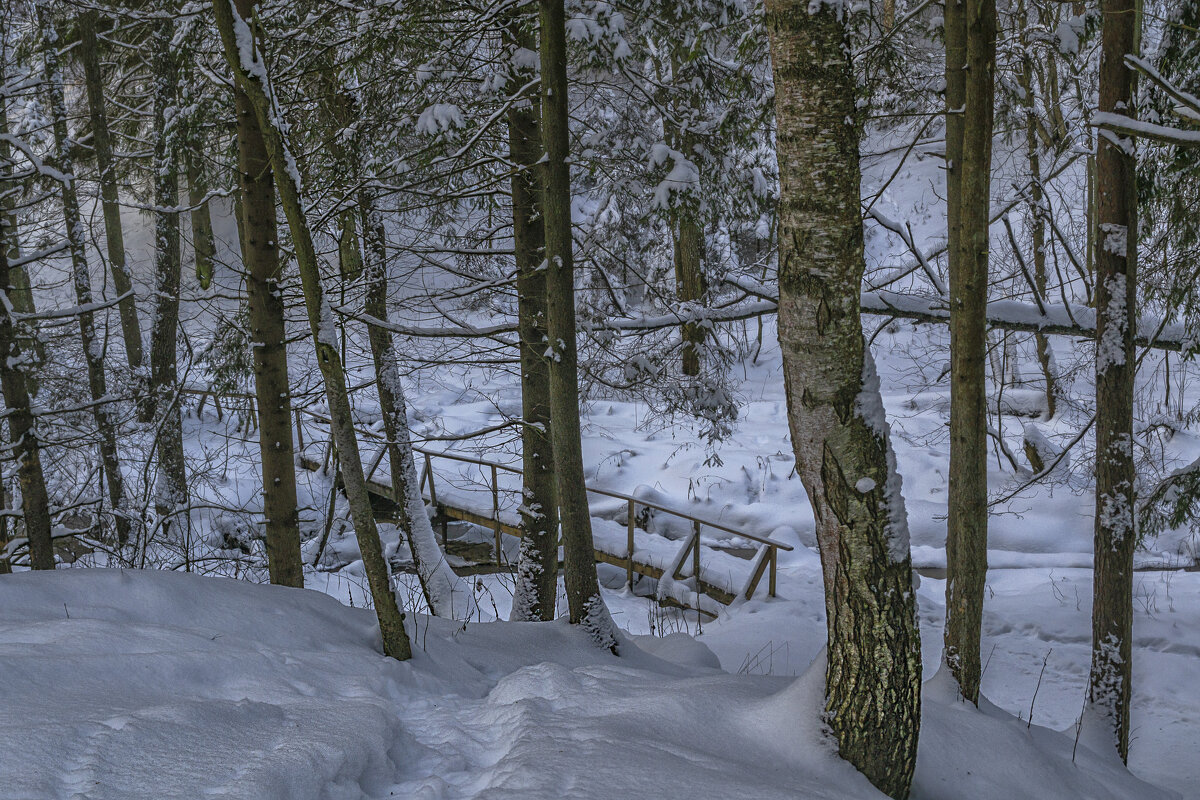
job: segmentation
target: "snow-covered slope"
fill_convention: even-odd
[[[414,625],[417,656],[404,665],[379,656],[371,612],[348,608],[319,593],[165,572],[92,570],[13,574],[0,579],[0,740],[0,798],[288,798],[602,798],[653,797],[870,798],[882,797],[832,751],[819,723],[820,666],[798,679],[721,673],[711,652],[685,635],[629,640],[620,659],[589,646],[579,632],[563,624],[491,623],[462,627],[422,617]],[[927,692],[916,798],[982,798],[1047,797],[1098,800],[1167,797],[1083,747],[1072,765],[1070,737],[1018,721],[990,707],[978,712],[949,699],[935,680]]]

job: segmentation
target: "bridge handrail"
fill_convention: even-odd
[[[783,542],[749,533],[699,517],[683,511],[617,491],[587,486],[586,490],[591,493],[610,497],[668,513],[672,515],[763,544],[774,546],[786,551],[793,551],[793,546]],[[432,457],[438,457],[484,467],[494,468],[514,474],[524,474],[521,469],[500,463],[421,447],[413,445],[413,451]]]

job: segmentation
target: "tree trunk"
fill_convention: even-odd
[[[104,81],[99,58],[96,32],[98,12],[93,9],[81,13],[78,18],[80,36],[79,53],[84,72],[100,191],[100,197],[104,221],[107,255],[114,288],[119,298],[118,307],[127,360],[131,370],[136,374],[141,370],[144,358],[140,324],[130,274],[127,268],[117,184],[104,97]]]
[[[368,324],[368,337],[376,374],[376,385],[385,432],[393,495],[396,501],[399,529],[404,533],[426,604],[432,614],[450,619],[469,619],[478,616],[478,607],[468,585],[450,567],[434,533],[420,489],[397,356],[391,334],[385,327]],[[342,286],[363,275],[365,284],[364,311],[367,316],[387,323],[389,290],[386,233],[372,185],[370,159],[353,127],[359,115],[357,97],[337,75],[338,71],[331,64],[319,73],[324,82],[322,89],[331,99],[330,115],[335,128],[330,133],[331,149],[338,171],[345,176],[345,184],[334,189],[340,205],[345,206],[339,214],[339,265]],[[351,200],[354,185],[360,185],[355,202]],[[357,222],[360,218],[362,230],[360,237]]]
[[[114,518],[118,543],[124,544],[128,538],[130,527],[124,503],[124,487],[116,441],[117,422],[112,412],[108,392],[101,344],[96,335],[94,312],[90,308],[93,298],[83,235],[84,231],[77,195],[68,129],[58,48],[59,38],[47,6],[39,2],[37,9],[54,141],[52,164],[63,175],[60,181],[66,233],[72,264],[72,280],[79,309],[77,314],[83,354],[86,366],[93,416],[97,429],[102,464]]]
[[[697,306],[702,305],[707,289],[703,267],[705,252],[704,231],[698,220],[698,197],[683,196],[672,210],[671,218],[677,298],[680,302]],[[701,350],[707,329],[697,322],[684,322],[681,326],[682,349],[681,370],[684,376],[699,376],[701,369]],[[672,122],[664,120],[670,143],[688,159],[696,159],[694,136],[682,131]],[[678,52],[673,54],[673,69],[677,69],[682,58]]]
[[[384,654],[402,660],[411,658],[411,646],[390,582],[387,563],[384,558],[365,479],[337,339],[337,330],[321,281],[319,263],[304,212],[298,168],[286,136],[255,36],[246,20],[252,14],[253,0],[236,0],[236,9],[226,0],[213,0],[213,6],[227,61],[251,105],[269,155],[277,188],[290,227],[318,363],[323,376],[330,413],[332,433],[341,459],[343,479],[362,559],[380,627]]]
[[[543,172],[543,206],[547,264],[547,323],[550,359],[550,411],[552,422],[552,440],[564,554],[564,578],[571,622],[582,626],[597,645],[617,652],[617,632],[599,591],[582,455],[578,386],[574,272],[571,223],[571,197],[569,155],[569,117],[564,0],[539,0],[542,134],[546,150]]]
[[[1096,249],[1095,234],[1097,227],[1097,201],[1096,158],[1093,154],[1089,154],[1086,159],[1086,224],[1085,263],[1089,271],[1089,275],[1085,277],[1085,290],[1090,296],[1091,292],[1087,279],[1094,281],[1094,266],[1096,262]],[[1095,141],[1089,127],[1087,131],[1085,147],[1093,153],[1095,149]],[[1092,305],[1092,298],[1088,296],[1088,304]]]
[[[36,307],[31,282],[25,265],[11,266],[21,255],[17,215],[18,185],[14,183],[0,193],[0,222],[6,226],[6,255],[9,261],[9,278],[5,286],[13,311],[24,314],[36,314]],[[20,349],[31,367],[45,361],[45,348],[37,333],[36,322],[31,322],[26,326],[18,326],[14,332]],[[4,24],[0,21],[0,84],[6,79],[4,67],[7,63],[7,34]],[[8,98],[0,95],[0,134],[7,134],[9,130],[7,110]],[[26,369],[25,374],[26,391],[32,396],[37,396],[38,384],[36,370]],[[12,165],[10,144],[0,139],[0,163]]]
[[[877,378],[860,322],[859,297],[865,263],[860,205],[859,130],[854,122],[856,93],[845,28],[836,7],[797,0],[768,0],[766,14],[776,90],[777,148],[780,173],[779,336],[783,356],[790,426],[797,467],[813,507],[825,585],[828,638],[826,718],[837,739],[840,753],[877,787],[894,798],[906,798],[912,780],[919,732],[921,663],[905,511]]]
[[[340,230],[338,238],[339,266],[343,283],[353,282],[359,277],[363,269],[363,255],[357,230],[358,219],[359,215],[354,207],[350,207],[341,211],[338,216]],[[334,148],[339,147],[335,143]]]
[[[674,261],[678,299],[682,302],[699,305],[703,303],[706,291],[703,269],[703,260],[705,245],[704,232],[697,220],[693,209],[685,208],[677,210],[674,234]],[[686,376],[698,376],[701,371],[701,350],[705,337],[705,326],[696,322],[686,322],[680,327],[683,342],[682,363],[682,373]]]
[[[270,580],[273,584],[302,587],[304,582],[301,554],[285,326],[286,315],[280,285],[282,266],[279,256],[274,184],[269,156],[252,107],[244,91],[235,83],[234,98],[237,128],[242,255],[246,276],[250,330],[253,352],[266,544]]]
[[[1061,98],[1061,84],[1058,71],[1058,54],[1052,51],[1045,60],[1046,76],[1043,84],[1046,94],[1043,103],[1048,117],[1051,139],[1056,147],[1061,148],[1065,142],[1069,132]],[[1061,20],[1062,4],[1050,4],[1042,3],[1041,8],[1041,24],[1047,29],[1056,30]]]
[[[244,250],[246,237],[246,233],[244,221],[243,202],[243,193],[241,191],[233,193],[233,215],[235,219],[237,230],[237,236],[240,248]],[[273,176],[271,176],[271,183],[273,187]],[[240,155],[235,154],[235,158],[240,158]]]
[[[522,397],[523,501],[521,505],[522,538],[511,618],[522,621],[552,621],[556,611],[558,562],[558,511],[550,412],[550,363],[546,357],[546,278],[544,269],[545,237],[540,201],[541,189],[537,164],[543,151],[538,121],[541,105],[535,92],[527,103],[514,103],[508,112],[509,159],[516,167],[511,180],[514,249],[517,281]],[[536,51],[537,45],[532,18],[523,16],[513,19],[504,30],[507,47]],[[508,88],[511,96],[536,77],[534,69],[516,70]]]
[[[7,417],[12,454],[17,464],[17,477],[21,492],[22,512],[32,569],[54,569],[55,563],[51,534],[51,522],[47,490],[40,455],[40,440],[31,406],[26,373],[31,363],[9,308],[17,308],[10,275],[17,270],[10,269],[8,255],[12,246],[8,214],[0,214],[0,288],[5,294],[5,302],[0,304],[0,383],[8,413]],[[10,571],[9,558],[0,558],[0,572]],[[0,119],[0,133],[7,133],[6,121]],[[0,192],[10,188],[0,184]],[[7,536],[0,546],[8,545]]]
[[[693,192],[681,192],[671,210],[670,218],[677,299],[683,304],[690,304],[694,307],[702,305],[708,290],[704,273],[705,245],[704,232],[699,220],[700,186]],[[684,376],[695,377],[701,373],[701,350],[706,334],[706,327],[693,321],[681,324],[682,353],[681,360],[681,371]],[[697,158],[695,135],[675,119],[673,113],[665,113],[663,123],[667,142],[687,159],[694,162]],[[680,76],[689,57],[688,44],[681,39],[670,45],[670,61],[671,79],[677,88],[681,88],[685,79]],[[685,108],[680,116],[689,117]]]
[[[994,0],[966,0],[954,11],[955,23],[966,41],[960,152],[949,168],[957,173],[958,215],[957,257],[950,260],[950,350],[951,354],[950,469],[948,498],[946,611],[944,659],[965,699],[977,704],[981,671],[980,642],[984,586],[987,568],[987,526],[986,307],[988,283],[991,147],[992,142],[996,19]],[[947,71],[957,58],[957,51],[952,55],[947,35]],[[955,1],[947,3],[948,24]]]
[[[154,52],[154,128],[155,202],[158,208],[155,215],[156,247],[155,251],[156,299],[151,326],[150,389],[157,438],[158,472],[154,493],[156,509],[160,515],[170,514],[186,503],[188,495],[182,436],[182,426],[177,368],[177,349],[181,268],[179,205],[179,187],[177,161],[180,131],[176,98],[178,67],[171,49],[173,25],[168,19],[156,23],[152,36]]]
[[[199,157],[203,143],[199,136],[193,131],[189,131],[187,146],[184,155],[188,183],[189,205],[193,207],[190,214],[195,265],[195,274],[202,289],[208,289],[211,285],[214,270],[215,248],[215,241],[209,205],[206,197],[209,186],[204,174],[202,161]],[[189,128],[196,125],[196,121],[189,120]]]
[[[201,288],[207,290],[211,285],[215,261],[215,240],[208,196],[209,184],[205,168],[205,136],[201,111],[204,107],[196,95],[195,54],[189,49],[184,52],[182,78],[180,90],[185,117],[183,124],[183,153],[188,189],[194,268],[194,273]]]
[[[1040,144],[1037,129],[1038,122],[1031,52],[1034,45],[1029,36],[1030,29],[1025,2],[1021,0],[1018,6],[1017,20],[1021,28],[1022,43],[1025,49],[1020,76],[1020,84],[1023,94],[1027,159],[1031,183],[1028,219],[1032,239],[1035,289],[1044,302],[1047,288],[1046,249],[1046,228],[1040,160]],[[1056,415],[1057,392],[1057,372],[1049,338],[1044,333],[1036,333],[1034,337],[1038,361],[1043,375],[1045,389],[1046,419],[1051,419]]]
[[[944,0],[945,74],[945,156],[947,207],[947,260],[949,274],[956,274],[961,257],[961,232],[963,137],[965,114],[967,41],[965,0]]]
[[[1123,761],[1128,757],[1131,681],[1132,597],[1133,554],[1137,538],[1134,515],[1136,477],[1133,458],[1133,393],[1136,370],[1134,343],[1136,299],[1137,197],[1132,143],[1103,132],[1097,137],[1095,262],[1097,327],[1096,340],[1096,502],[1094,540],[1094,592],[1092,616],[1092,652],[1088,697],[1089,723],[1105,730]],[[1124,65],[1125,54],[1135,54],[1136,23],[1135,0],[1103,0],[1099,112],[1133,115],[1134,74]]]
[[[406,410],[406,401],[391,333],[384,328],[371,325],[368,331],[377,380],[377,387],[387,444],[393,494],[397,501],[399,526],[406,534],[414,566],[428,606],[433,614],[450,619],[470,619],[478,614],[475,598],[465,582],[452,571],[438,543],[421,495]],[[363,218],[363,238],[365,242],[366,315],[387,322],[388,289],[385,235],[382,218],[368,189],[360,192],[359,204]]]

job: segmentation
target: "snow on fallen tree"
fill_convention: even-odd
[[[1094,309],[1078,304],[1047,304],[1044,313],[1036,304],[1015,300],[994,300],[987,304],[987,319],[990,327],[1005,330],[1089,338],[1095,338],[1096,321]],[[863,292],[861,296],[861,312],[867,314],[880,315],[932,324],[948,324],[950,307],[941,298],[881,290]],[[1152,316],[1143,316],[1139,322],[1136,343],[1139,347],[1175,351],[1191,351],[1200,346],[1200,342],[1184,324],[1174,323]],[[773,287],[751,278],[726,278],[727,283],[764,300],[776,301],[777,294]]]
[[[593,331],[645,332],[677,326],[684,322],[702,322],[710,324],[739,321],[772,314],[777,311],[777,291],[769,285],[745,276],[726,277],[725,282],[757,300],[744,300],[713,308],[690,308],[687,313],[677,312],[626,318],[611,318],[599,324],[580,324],[581,328]],[[987,324],[994,329],[1091,339],[1095,337],[1095,309],[1080,304],[1047,304],[1044,311],[1035,304],[1016,300],[993,300],[987,306]],[[949,324],[949,309],[943,298],[883,290],[863,291],[861,298],[861,313],[931,324]],[[1138,347],[1179,352],[1190,352],[1200,348],[1200,341],[1183,323],[1170,323],[1161,318],[1146,315],[1141,318],[1135,342]],[[385,322],[359,314],[347,314],[357,320],[403,335],[419,338],[490,337],[515,330],[515,324],[498,324],[484,327],[438,326],[417,327]],[[501,340],[503,344],[516,344]]]
[[[724,282],[758,299],[709,309],[691,309],[690,313],[668,313],[651,316],[609,319],[600,324],[580,325],[589,330],[644,332],[676,326],[688,320],[711,323],[733,322],[771,314],[777,312],[777,292],[773,287],[746,276],[727,277]],[[1036,304],[1015,300],[994,300],[987,305],[988,326],[994,329],[1091,339],[1095,337],[1095,309],[1080,304],[1047,304],[1044,312]],[[862,292],[861,313],[932,324],[949,324],[949,309],[943,298],[881,290]],[[1138,347],[1179,352],[1190,352],[1200,347],[1200,341],[1183,323],[1170,323],[1158,317],[1142,316],[1135,341]],[[449,326],[417,327],[388,323],[361,315],[349,315],[370,325],[376,325],[400,334],[420,338],[440,338],[489,336],[515,330],[515,325],[496,325],[479,328]]]
[[[1035,304],[1014,300],[998,300],[987,303],[987,320],[990,327],[1004,330],[1091,338],[1095,336],[1096,322],[1094,309],[1079,304],[1063,305],[1048,305],[1043,313]],[[862,312],[910,319],[920,322],[944,324],[949,321],[949,309],[943,300],[886,291],[863,292]],[[1136,343],[1140,347],[1177,351],[1191,351],[1200,344],[1185,325],[1143,315],[1139,322]]]

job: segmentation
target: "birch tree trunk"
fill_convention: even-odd
[[[187,502],[188,496],[182,434],[177,359],[181,266],[178,169],[177,164],[180,131],[177,100],[178,66],[171,49],[173,24],[169,19],[155,22],[151,39],[154,55],[154,109],[155,223],[156,245],[155,253],[156,295],[151,328],[150,387],[156,432],[158,463],[157,481],[154,492],[156,509],[161,516],[172,513]]]
[[[124,497],[124,485],[116,441],[117,424],[108,394],[101,342],[97,338],[94,313],[90,308],[93,298],[85,248],[84,229],[80,212],[68,131],[58,44],[59,39],[47,4],[42,0],[36,3],[54,143],[52,163],[59,173],[66,234],[72,266],[72,281],[79,310],[77,314],[94,421],[97,429],[102,466],[114,517],[117,540],[122,544],[128,540],[130,528]]]
[[[564,578],[571,622],[582,626],[597,645],[617,652],[617,632],[599,591],[582,456],[578,387],[569,151],[569,117],[564,0],[539,0],[542,133],[546,151],[543,173],[543,206],[547,267],[547,323],[550,359],[549,380],[553,447],[564,556]]]
[[[550,364],[545,354],[547,345],[546,310],[545,233],[541,209],[538,161],[543,151],[539,126],[540,104],[536,91],[528,92],[528,102],[514,103],[508,113],[509,160],[516,166],[511,181],[514,250],[517,282],[522,398],[523,497],[521,507],[522,536],[511,618],[522,621],[552,621],[556,612],[558,563],[558,512],[550,406]],[[504,30],[507,47],[534,52],[537,47],[533,16],[516,16]],[[538,77],[532,66],[525,69],[514,68],[514,78],[509,85],[509,95],[513,95]]]
[[[98,54],[97,33],[98,11],[88,10],[81,13],[78,18],[80,36],[79,53],[84,72],[92,132],[93,149],[97,165],[101,204],[104,221],[107,257],[114,288],[119,298],[118,307],[123,340],[128,364],[136,376],[140,375],[144,359],[140,323],[130,274],[127,267],[117,183],[114,168],[112,147],[105,104],[103,75]]]
[[[1094,539],[1094,591],[1092,615],[1092,648],[1086,724],[1106,733],[1124,762],[1128,758],[1131,685],[1132,595],[1133,553],[1136,545],[1135,474],[1133,455],[1133,393],[1136,370],[1134,339],[1136,321],[1137,203],[1133,142],[1102,130],[1097,137],[1095,263],[1096,289],[1096,500]],[[1099,112],[1133,115],[1134,73],[1123,64],[1126,54],[1135,54],[1136,27],[1135,0],[1103,0]]]
[[[255,34],[246,20],[253,11],[253,0],[236,0],[236,7],[228,0],[213,0],[213,6],[227,62],[250,102],[271,161],[277,188],[291,231],[318,363],[322,373],[331,419],[332,434],[340,456],[343,480],[357,539],[380,628],[384,654],[402,660],[411,658],[411,646],[391,585],[368,492],[350,406],[343,365],[338,351],[337,330],[321,281],[319,264],[303,207],[299,173],[287,137],[286,124],[275,101]]]
[[[957,181],[957,258],[950,258],[950,471],[948,497],[946,610],[944,659],[965,699],[977,704],[981,669],[980,646],[984,584],[987,570],[986,310],[988,275],[991,149],[992,145],[996,19],[994,0],[964,0],[955,11],[955,53],[951,55],[949,27],[947,35],[947,72],[957,59],[958,36],[965,40],[964,83],[962,88],[961,141],[956,160],[948,164]],[[948,26],[951,7],[959,4],[951,0],[947,4]]]
[[[283,265],[279,256],[274,181],[269,157],[253,109],[244,91],[234,82],[234,105],[237,122],[238,168],[241,203],[236,204],[240,219],[241,249],[246,276],[250,330],[253,352],[266,544],[270,582],[280,585],[303,587],[303,580],[291,411],[291,399],[286,346],[285,311],[280,284]]]
[[[780,174],[779,336],[783,357],[789,420],[797,468],[813,507],[825,586],[828,641],[825,718],[837,739],[839,752],[882,791],[895,798],[907,797],[914,770],[920,721],[921,663],[905,511],[876,374],[862,331],[858,307],[864,264],[860,198],[859,131],[855,119],[855,88],[844,24],[837,7],[800,0],[767,0],[766,15],[776,91],[777,146]]]

